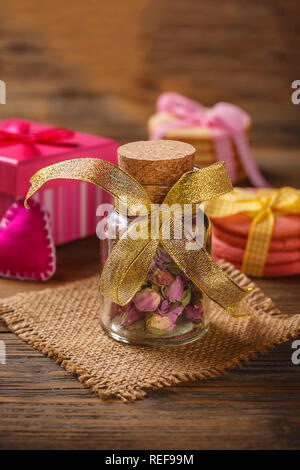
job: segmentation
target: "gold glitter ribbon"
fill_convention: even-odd
[[[240,188],[235,188],[234,191],[205,204],[205,212],[211,217],[224,217],[240,213],[244,213],[252,218],[246,245],[243,257],[242,270],[244,273],[255,276],[262,276],[264,269],[274,226],[275,215],[281,215],[295,213],[300,214],[300,190],[290,187],[283,187],[278,189],[260,189],[254,192]]]
[[[117,166],[103,160],[92,158],[81,158],[61,162],[41,169],[30,179],[31,185],[24,204],[28,208],[27,200],[46,182],[53,179],[75,179],[93,183],[108,192],[120,202],[126,203],[128,212],[135,215],[136,205],[143,205],[146,209],[143,221],[136,221],[131,224],[119,240],[107,259],[101,274],[99,286],[102,294],[108,297],[114,302],[120,305],[126,305],[133,297],[145,280],[151,263],[159,244],[163,246],[180,268],[193,282],[199,289],[233,316],[243,316],[239,309],[240,303],[248,290],[237,285],[213,260],[207,251],[202,247],[197,250],[187,250],[185,246],[188,240],[184,236],[180,239],[171,238],[166,240],[162,236],[160,224],[158,238],[151,237],[150,223],[150,211],[152,202],[144,188],[131,176]],[[233,189],[225,166],[223,161],[202,169],[185,173],[170,189],[163,202],[170,206],[174,204],[197,204],[228,192]],[[175,215],[171,213],[171,233],[174,233],[174,219]],[[139,237],[136,236],[138,223]]]

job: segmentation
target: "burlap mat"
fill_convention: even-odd
[[[146,395],[146,390],[157,389],[187,381],[215,377],[256,357],[258,353],[264,354],[275,345],[297,336],[300,332],[300,315],[283,315],[274,305],[247,277],[236,270],[228,263],[221,264],[233,278],[242,285],[250,285],[254,288],[249,297],[249,303],[255,312],[255,316],[233,319],[216,306],[211,312],[211,326],[208,333],[201,339],[194,343],[179,347],[153,349],[128,345],[113,340],[102,331],[99,320],[99,295],[97,287],[97,277],[68,284],[67,286],[35,292],[23,293],[4,300],[0,305],[0,312],[8,327],[34,348],[53,358],[68,371],[77,375],[80,381],[102,398],[116,397],[124,401],[133,401]]]

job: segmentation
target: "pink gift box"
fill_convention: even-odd
[[[113,163],[117,163],[117,148],[119,144],[113,140],[83,133],[54,128],[40,123],[12,119],[0,122],[0,218],[16,198],[25,196],[30,185],[29,180],[34,173],[43,167],[68,159],[90,157],[103,159]],[[110,202],[110,196],[98,187],[90,183],[67,180],[49,181],[33,198],[44,206],[50,215],[54,243],[58,245],[94,234],[100,217],[96,217],[96,208],[101,203]]]

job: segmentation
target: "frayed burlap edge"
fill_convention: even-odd
[[[83,368],[73,363],[71,358],[62,353],[41,334],[32,320],[25,314],[21,307],[17,305],[23,297],[26,297],[27,293],[22,293],[0,301],[0,315],[10,330],[36,350],[53,359],[68,372],[77,376],[79,381],[102,399],[117,398],[125,402],[133,402],[146,396],[148,390],[157,390],[182,383],[218,377],[237,367],[241,368],[252,360],[257,359],[259,355],[265,355],[276,346],[298,336],[300,332],[300,325],[295,327],[275,341],[266,343],[252,350],[247,351],[247,354],[241,354],[227,362],[193,373],[182,373],[170,374],[166,377],[161,376],[159,380],[151,381],[146,384],[135,384],[131,387],[120,387],[118,391],[111,390],[107,380],[102,380],[96,375],[89,373]],[[219,263],[232,279],[244,286],[250,286],[254,289],[250,294],[249,304],[255,312],[286,319],[292,315],[284,315],[274,304],[270,298],[266,297],[260,289],[243,274],[227,262],[221,261]],[[80,286],[83,281],[76,281],[68,285]],[[46,290],[52,290],[62,289],[66,286]]]

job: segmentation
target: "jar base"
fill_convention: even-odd
[[[102,322],[102,327],[107,334],[117,341],[129,344],[141,346],[158,347],[174,347],[183,345],[194,342],[204,336],[207,332],[209,328],[209,324],[198,328],[194,328],[193,333],[184,334],[171,337],[168,337],[167,342],[165,336],[159,337],[152,336],[139,338],[128,331],[126,336],[113,331],[110,329],[106,328]]]

